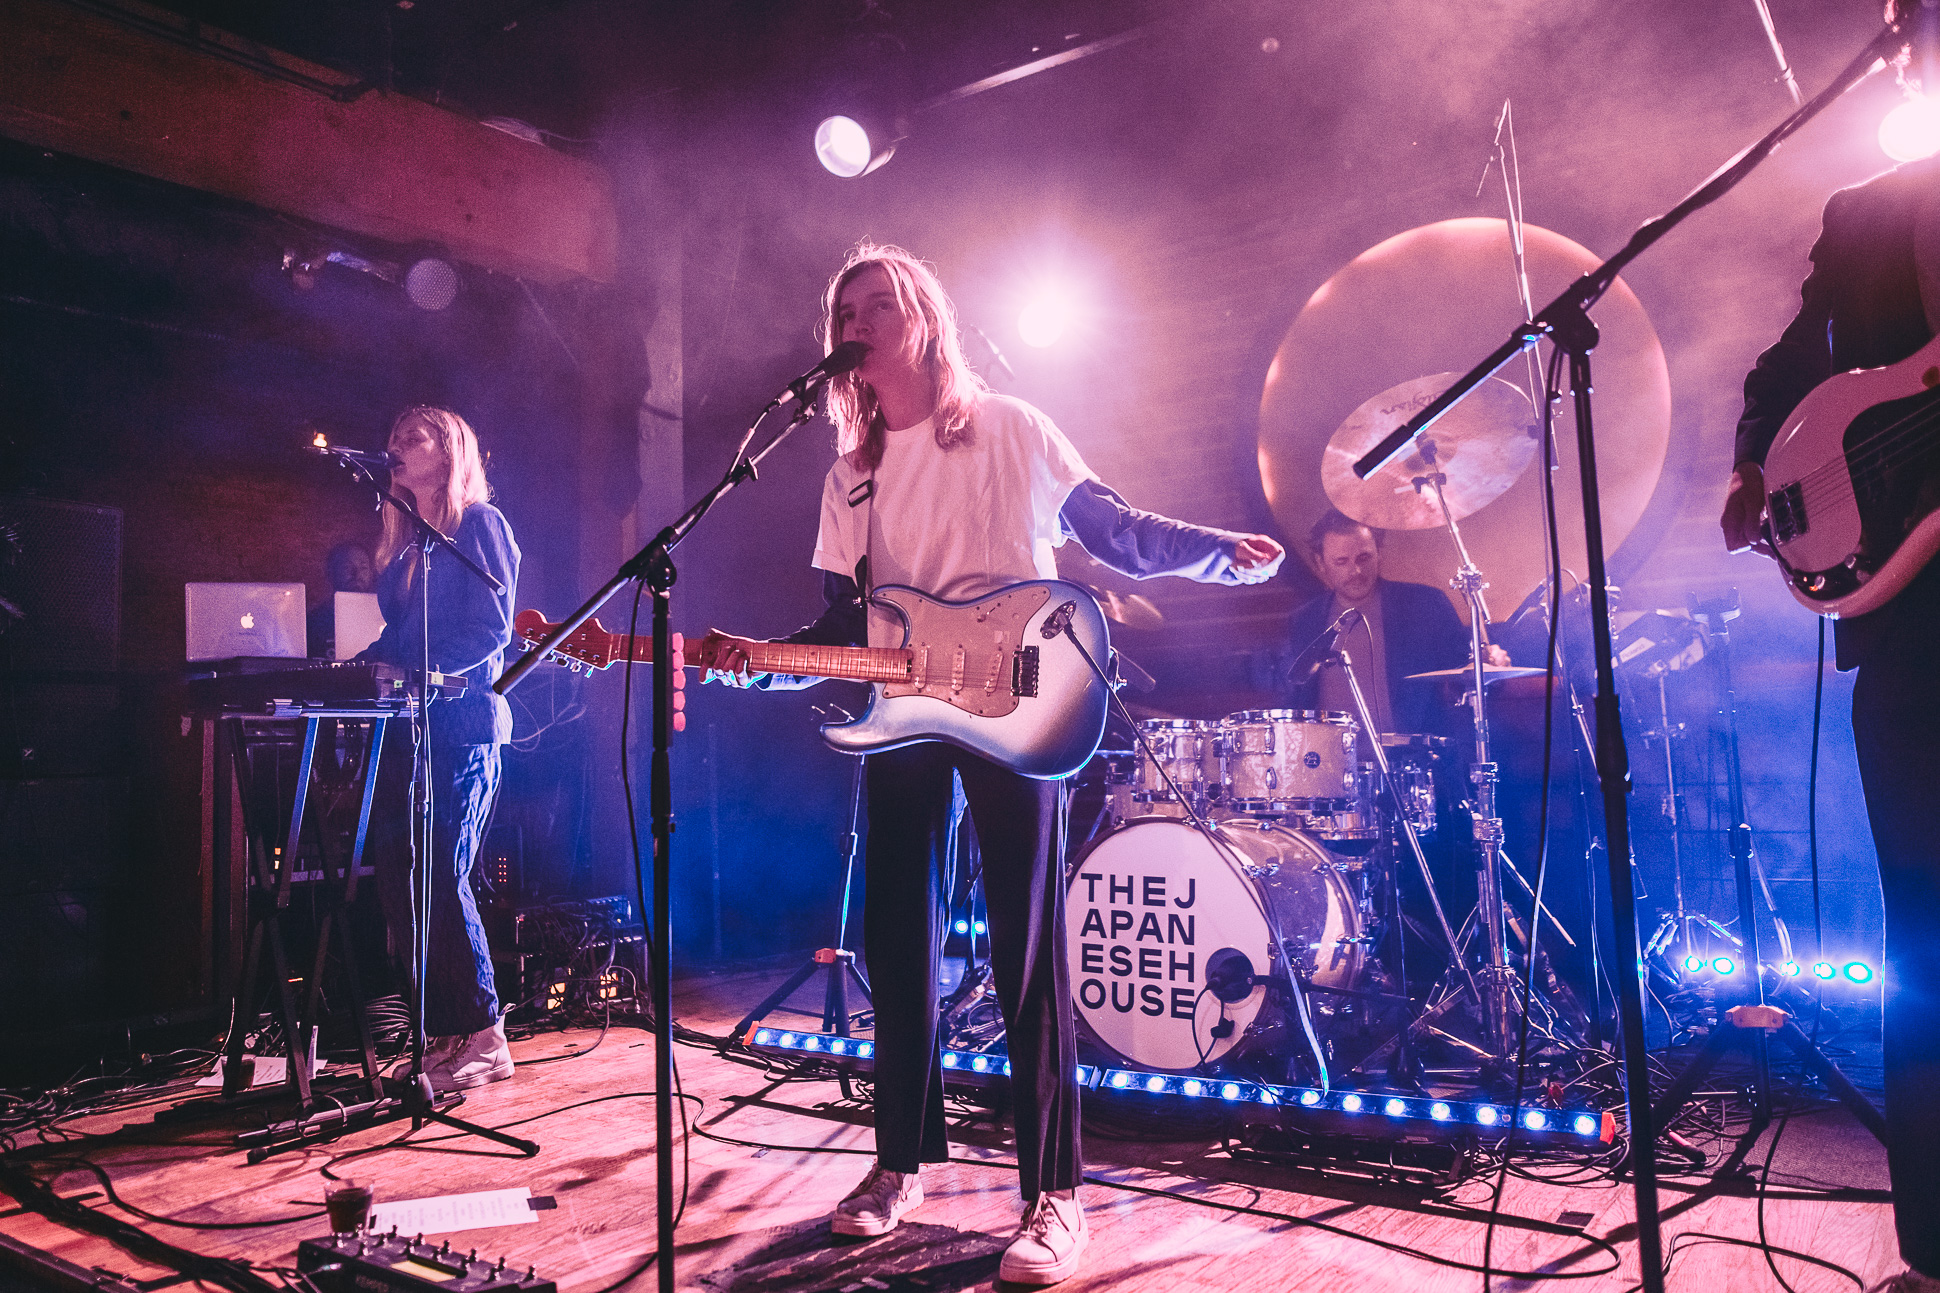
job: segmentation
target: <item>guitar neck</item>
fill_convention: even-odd
[[[783,643],[754,641],[748,644],[750,672],[886,683],[908,681],[913,675],[912,655],[908,649]],[[651,661],[651,639],[643,636],[630,640],[615,634],[615,646],[624,645],[629,649],[614,656],[644,663]]]

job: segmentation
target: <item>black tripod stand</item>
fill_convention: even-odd
[[[1726,765],[1730,814],[1729,845],[1736,888],[1741,947],[1747,973],[1743,1002],[1727,1010],[1703,1049],[1689,1063],[1653,1107],[1652,1126],[1664,1129],[1725,1054],[1740,1045],[1749,1051],[1753,1068],[1751,1091],[1752,1135],[1763,1130],[1771,1120],[1770,1039],[1782,1040],[1864,1125],[1884,1143],[1885,1127],[1882,1115],[1783,1011],[1767,1002],[1753,887],[1755,865],[1740,759],[1728,624],[1739,612],[1737,592],[1734,588],[1722,597],[1692,604],[1693,614],[1707,623],[1711,639],[1710,655],[1719,671],[1726,738]]]
[[[732,1036],[745,1042],[758,1022],[783,1004],[819,970],[826,970],[821,1031],[848,1038],[854,1023],[864,1015],[850,1012],[848,988],[851,977],[862,991],[864,1002],[872,1002],[869,984],[855,964],[855,953],[846,947],[854,872],[860,843],[860,803],[866,773],[867,755],[858,755],[856,761],[852,789],[838,937],[832,947],[818,949],[790,978],[753,1008],[736,1027]],[[850,1097],[847,1071],[839,1078],[845,1099]]]

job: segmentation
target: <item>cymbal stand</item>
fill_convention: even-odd
[[[1670,829],[1673,890],[1673,908],[1661,915],[1658,925],[1644,946],[1644,959],[1660,956],[1675,968],[1675,947],[1691,948],[1694,926],[1742,950],[1741,940],[1712,916],[1687,908],[1681,853],[1681,832],[1684,822],[1684,811],[1675,770],[1674,741],[1684,734],[1684,724],[1673,724],[1668,713],[1667,684],[1669,669],[1656,669],[1658,698],[1658,727],[1640,734],[1645,742],[1658,741],[1662,747],[1666,777],[1666,790],[1663,800],[1663,814]]]
[[[1468,777],[1475,791],[1472,807],[1473,836],[1478,852],[1478,911],[1485,944],[1479,992],[1485,1048],[1498,1060],[1506,1060],[1515,1053],[1519,1014],[1516,974],[1508,959],[1500,869],[1504,833],[1497,802],[1498,766],[1491,757],[1486,700],[1485,652],[1489,611],[1483,594],[1487,584],[1466,548],[1444,492],[1446,476],[1436,469],[1436,445],[1431,437],[1423,436],[1416,447],[1429,472],[1412,480],[1417,491],[1432,488],[1458,558],[1458,570],[1450,583],[1469,605],[1472,683],[1470,699],[1474,734],[1474,760]]]

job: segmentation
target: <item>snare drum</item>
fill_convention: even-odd
[[[1127,808],[1120,820],[1141,816],[1186,817],[1191,815],[1169,788],[1161,767],[1194,811],[1203,814],[1220,799],[1219,724],[1210,721],[1186,719],[1152,719],[1137,723],[1143,740],[1137,752],[1129,784],[1113,789],[1112,800],[1115,812],[1121,803]]]
[[[1296,1045],[1278,998],[1265,987],[1282,963],[1276,937],[1301,982],[1322,988],[1354,990],[1370,972],[1369,921],[1361,874],[1307,835],[1270,822],[1227,818],[1211,828],[1211,838],[1189,822],[1150,818],[1102,837],[1071,870],[1065,904],[1071,981],[1080,1023],[1102,1044],[1139,1068],[1182,1073],[1252,1052],[1280,1053]],[[1326,1033],[1335,1006],[1327,998],[1314,997],[1315,1026]]]
[[[1248,710],[1229,715],[1220,722],[1220,744],[1224,804],[1230,810],[1247,814],[1321,816],[1359,811],[1357,724],[1345,713],[1284,710]]]

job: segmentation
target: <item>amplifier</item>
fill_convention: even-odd
[[[535,1268],[528,1266],[522,1273],[505,1259],[479,1259],[476,1249],[463,1256],[452,1249],[448,1239],[442,1246],[423,1242],[422,1235],[410,1240],[394,1234],[369,1236],[336,1234],[320,1240],[303,1240],[298,1249],[297,1266],[315,1286],[329,1293],[537,1293],[557,1293],[554,1280],[537,1277]]]

